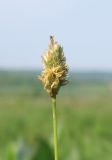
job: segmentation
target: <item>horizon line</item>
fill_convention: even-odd
[[[37,72],[42,70],[43,69],[38,67],[37,69],[36,67],[32,68],[31,67],[23,68],[17,67],[19,68],[10,68],[4,67],[0,67],[0,71],[37,71]],[[98,72],[105,73],[103,72],[109,73],[107,72],[112,73],[112,69],[85,69],[87,68],[83,69],[78,69],[70,68],[70,72]]]

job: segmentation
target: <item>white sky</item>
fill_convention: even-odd
[[[43,52],[47,47],[49,42],[49,35],[54,35],[58,41],[64,48],[68,63],[71,69],[86,70],[112,70],[112,0],[1,0],[0,3],[0,68],[11,68],[15,69],[20,68],[27,69],[37,69],[41,67],[41,56]]]

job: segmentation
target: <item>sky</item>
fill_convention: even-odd
[[[75,70],[107,70],[112,71],[112,0],[1,0],[0,3],[0,69],[39,69],[42,67],[41,60],[41,56],[48,47],[49,41],[49,36],[54,35],[57,41],[63,46],[65,55],[66,55],[68,64],[70,69]]]

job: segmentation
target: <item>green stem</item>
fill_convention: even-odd
[[[55,160],[58,160],[58,140],[57,127],[57,123],[56,110],[56,98],[52,98],[52,102],[53,116],[53,123],[54,137],[54,152]]]

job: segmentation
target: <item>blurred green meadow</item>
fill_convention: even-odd
[[[57,105],[59,140],[59,160],[112,160],[112,73],[90,72],[72,72],[69,76],[70,83],[66,86],[61,89],[57,98]],[[39,73],[34,71],[2,71],[1,69],[0,74],[0,160],[53,160],[53,141],[52,118],[52,114],[51,101],[40,82],[36,78]]]

